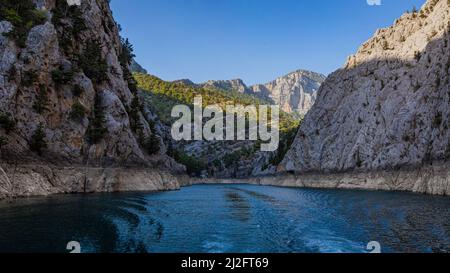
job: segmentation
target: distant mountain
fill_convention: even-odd
[[[298,70],[265,84],[259,84],[248,87],[241,79],[209,81],[200,85],[204,87],[211,87],[231,91],[231,90],[255,96],[266,101],[279,105],[284,112],[293,113],[301,115],[305,115],[313,105],[316,99],[318,90],[320,86],[324,81],[326,77],[321,74],[304,70]]]
[[[243,81],[244,80],[238,79],[234,79],[232,80],[212,80],[205,82],[207,83],[202,84],[202,86],[212,88],[216,88],[225,90],[229,91],[233,90],[242,93],[248,93],[249,89]]]
[[[190,80],[188,79],[181,79],[179,80],[174,81],[171,83],[178,84],[176,83],[181,84],[188,86],[196,87],[199,86]]]
[[[259,84],[250,87],[251,91],[250,93],[264,99],[272,101],[280,106],[282,110],[288,113],[296,113],[301,115],[305,115],[310,110],[316,99],[319,88],[326,78],[324,75],[306,70],[298,70],[266,84]]]

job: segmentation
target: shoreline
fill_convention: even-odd
[[[50,165],[39,165],[35,164],[23,165],[13,165],[2,163],[0,166],[0,199],[42,196],[57,194],[92,193],[124,192],[177,190],[188,183],[187,176],[170,174],[167,170],[153,169],[141,167],[137,168],[115,167],[65,167]]]
[[[332,189],[355,190],[397,191],[418,193],[431,195],[450,196],[450,163],[446,162],[434,162],[432,165],[412,166],[402,168],[398,170],[384,170],[361,172],[325,173],[293,174],[284,173],[272,176],[248,178],[244,179],[201,179],[191,178],[191,184],[250,184],[268,186],[290,187],[301,188],[315,188]]]
[[[398,170],[390,171],[349,172],[341,173],[319,174],[291,174],[285,173],[272,176],[237,179],[194,178],[183,175],[175,175],[166,170],[153,169],[140,167],[133,168],[119,167],[67,167],[31,164],[27,165],[13,165],[5,163],[0,164],[0,199],[42,196],[57,194],[125,192],[145,192],[178,190],[182,187],[200,184],[248,184],[270,186],[305,188],[344,189],[394,191],[400,191],[443,196],[450,196],[450,164],[445,162],[415,167],[408,167]]]

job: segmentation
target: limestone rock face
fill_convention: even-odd
[[[318,93],[316,102],[306,117],[290,150],[279,167],[279,171],[310,172],[339,172],[351,170],[367,171],[396,169],[405,166],[416,166],[435,161],[442,161],[450,159],[450,88],[449,84],[450,54],[449,36],[450,26],[450,3],[446,0],[428,0],[419,12],[406,14],[397,20],[393,26],[378,30],[373,38],[363,44],[356,54],[350,57],[344,67],[331,74],[322,85]]]
[[[320,86],[325,79],[325,76],[313,72],[302,70],[298,70],[264,85],[255,85],[250,87],[251,93],[257,96],[271,101],[280,106],[280,109],[288,113],[296,113],[300,115],[305,115],[310,110],[314,103]]]
[[[173,190],[178,189],[188,181],[188,177],[180,176],[174,176],[170,172],[156,169],[132,168],[106,168],[84,167],[68,167],[56,166],[48,164],[42,165],[22,165],[16,166],[5,164],[0,164],[0,199],[8,198],[38,196],[44,196],[52,194],[67,193],[117,192],[138,191],[150,191]]]
[[[139,95],[136,91],[130,91],[125,69],[120,59],[123,49],[117,25],[106,0],[88,1],[81,1],[79,18],[74,18],[69,11],[55,23],[55,5],[62,0],[35,0],[36,6],[47,14],[46,22],[33,28],[28,32],[25,47],[19,47],[16,42],[3,34],[9,32],[14,27],[7,21],[0,22],[0,114],[9,116],[15,123],[15,129],[8,133],[0,126],[0,134],[8,143],[1,148],[2,161],[21,163],[29,161],[46,161],[61,165],[130,166],[162,167],[179,173],[184,169],[163,153],[149,154],[142,146],[142,138],[148,138],[154,133],[141,109],[137,109],[135,121],[131,116],[133,98]],[[90,78],[80,64],[80,57],[92,41],[98,41],[101,47],[100,54],[107,66],[105,79],[98,81]],[[96,107],[103,112],[106,135],[96,143],[89,141],[88,132],[93,125],[94,114]],[[31,139],[39,125],[42,125],[47,145],[41,156],[30,150]],[[85,112],[84,117],[73,119],[74,105],[81,105]],[[35,110],[43,90],[45,91],[44,106],[40,111]],[[72,36],[70,31],[79,26],[78,20],[83,20],[85,27]],[[132,122],[140,124],[140,131],[132,129]],[[61,80],[62,75],[69,79]]]
[[[299,70],[288,74],[273,81],[265,84],[259,84],[248,87],[241,79],[230,80],[210,81],[206,82],[201,86],[237,92],[255,96],[263,100],[273,104],[279,105],[281,110],[285,111],[287,113],[297,114],[302,116],[306,114],[315,102],[318,89],[325,79],[325,76],[314,72],[303,70]]]

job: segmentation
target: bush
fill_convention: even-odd
[[[9,70],[7,76],[8,74],[8,80],[11,81],[15,80],[17,76],[18,72],[17,73],[17,68],[13,65]]]
[[[42,24],[47,20],[47,16],[45,11],[37,10],[32,0],[2,0],[0,3],[0,21],[4,20],[8,21],[13,25],[13,29],[6,35],[15,41],[18,46],[22,48],[26,46],[26,41],[29,32],[34,26]]]
[[[439,128],[442,123],[442,113],[438,112],[435,116],[433,120],[433,127],[435,128]]]
[[[121,53],[119,56],[119,60],[122,68],[124,81],[125,80],[128,84],[128,86],[131,92],[135,93],[137,90],[137,83],[129,69],[130,63],[131,65],[132,60],[135,56],[133,53],[133,47],[129,41],[128,39],[122,39],[121,42],[122,46],[121,49]]]
[[[5,130],[6,134],[8,134],[15,129],[16,124],[12,117],[11,118],[10,114],[0,113],[0,126]]]
[[[130,121],[130,125],[131,129],[135,132],[142,130],[142,125],[140,121],[140,116],[139,114],[142,108],[142,105],[138,97],[139,96],[134,96],[128,109],[127,108]]]
[[[79,102],[77,102],[72,105],[70,116],[70,117],[72,120],[80,122],[85,118],[86,114],[86,110],[84,106]]]
[[[170,148],[168,152],[168,155],[175,159],[175,161],[185,166],[187,170],[188,174],[193,175],[200,176],[203,171],[207,169],[207,168],[206,164],[200,161],[195,158],[188,155],[183,152],[178,151],[171,148]]]
[[[25,87],[29,87],[36,83],[38,79],[38,75],[36,71],[34,70],[27,70],[29,71],[25,71],[22,77],[22,83]]]
[[[45,140],[46,135],[45,134],[42,124],[39,124],[39,125],[35,131],[31,138],[30,145],[30,149],[35,152],[39,155],[41,156],[43,152],[43,150],[47,148],[47,144]]]
[[[144,141],[142,144],[142,145],[147,152],[152,155],[152,154],[156,154],[161,150],[160,143],[160,138],[154,134],[151,135],[151,136],[144,140]]]
[[[7,138],[3,136],[0,136],[0,149],[1,151],[2,147],[8,144]]]
[[[79,85],[74,85],[72,91],[73,96],[78,97],[80,97],[82,95],[83,91],[82,87]]]
[[[74,74],[73,70],[71,69],[66,71],[60,68],[57,69],[52,71],[52,73],[51,73],[53,81],[58,85],[65,85],[71,82],[73,78]]]
[[[66,54],[73,45],[73,42],[77,40],[82,32],[87,29],[85,22],[82,16],[82,13],[79,7],[75,5],[71,6],[68,5],[66,0],[57,0],[54,9],[52,9],[52,22],[56,27],[58,31],[59,45],[65,50]]]
[[[121,42],[121,53],[119,57],[119,60],[122,66],[123,67],[127,67],[131,64],[132,60],[135,56],[133,53],[134,50],[132,45],[129,41],[128,39],[122,39]]]
[[[48,101],[47,89],[45,85],[41,84],[39,87],[35,102],[33,104],[33,108],[37,113],[41,114],[46,111],[47,111]]]
[[[97,94],[95,101],[93,115],[90,120],[90,124],[88,130],[88,139],[91,144],[97,144],[104,138],[108,131],[107,130],[104,126],[105,119],[103,110],[101,106],[101,101],[99,96]]]
[[[100,83],[107,80],[108,65],[102,55],[102,50],[101,43],[97,40],[92,40],[87,43],[80,57],[79,64],[82,69],[86,75],[88,77],[95,83]]]

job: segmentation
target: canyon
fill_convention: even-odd
[[[266,84],[247,87],[242,80],[212,81],[199,85],[250,95],[281,106],[285,112],[305,117],[281,163],[262,170],[269,161],[266,155],[258,154],[249,158],[245,170],[221,170],[223,177],[234,176],[242,179],[223,179],[191,178],[186,175],[186,167],[176,161],[171,154],[165,126],[146,102],[146,93],[138,88],[130,70],[146,73],[133,59],[128,41],[121,38],[107,1],[83,1],[81,6],[70,6],[63,0],[23,0],[29,5],[18,14],[30,21],[28,30],[1,12],[0,29],[0,199],[27,196],[61,193],[173,190],[196,183],[246,183],[292,187],[309,187],[409,191],[441,195],[450,195],[450,86],[449,82],[450,66],[450,3],[446,0],[428,0],[420,10],[406,13],[390,27],[378,30],[372,38],[363,44],[355,55],[350,56],[344,66],[326,78],[318,73],[300,70]],[[191,144],[192,154],[198,153],[199,144]],[[2,3],[2,9],[16,3],[12,0]],[[216,154],[228,149],[232,145],[216,149]],[[183,85],[197,85],[187,80],[180,80]],[[207,145],[204,149],[208,154],[211,146]],[[243,147],[238,145],[234,149],[239,152]],[[252,168],[257,161],[259,169]]]

